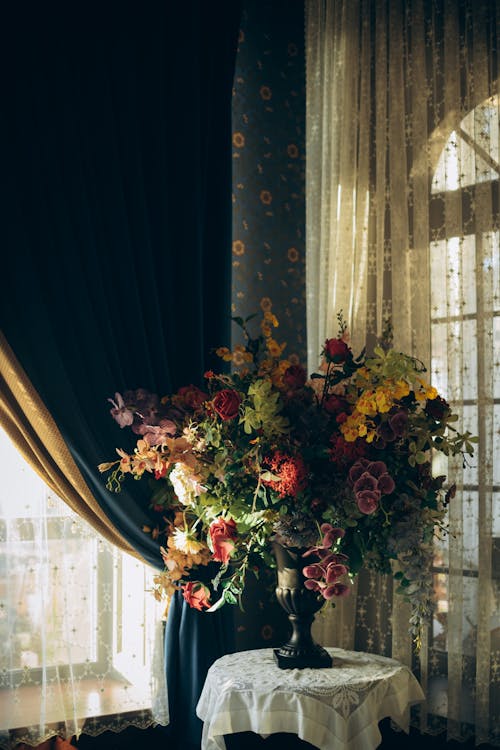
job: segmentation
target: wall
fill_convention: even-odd
[[[288,342],[284,354],[292,361],[306,362],[305,316],[305,96],[304,9],[302,0],[292,0],[286,4],[266,1],[247,0],[243,14],[236,65],[233,101],[233,241],[232,245],[233,273],[232,287],[233,314],[243,317],[271,308],[280,324],[275,337],[281,343]],[[286,615],[271,596],[277,581],[275,571],[261,571],[259,581],[249,578],[244,600],[245,613],[235,611],[238,650],[280,645],[288,638],[289,627]],[[240,342],[239,329],[234,326],[234,343]]]
[[[302,0],[290,0],[286,3],[248,0],[245,4],[236,63],[233,104],[233,246],[233,313],[242,317],[271,307],[280,323],[276,338],[287,343],[285,355],[293,360],[306,361],[305,300],[305,116],[304,6]]]

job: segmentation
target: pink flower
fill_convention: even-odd
[[[134,414],[125,404],[123,397],[120,393],[116,392],[115,395],[115,400],[108,398],[108,402],[112,403],[114,408],[110,410],[110,413],[122,429],[127,426],[131,426],[134,420]]]
[[[320,529],[324,536],[322,542],[322,546],[326,548],[332,547],[335,542],[339,539],[345,537],[345,529],[333,527],[329,524],[325,523],[321,525]]]
[[[322,592],[323,597],[328,600],[332,599],[332,598],[337,596],[344,597],[349,594],[349,587],[345,584],[338,582],[325,587]]]
[[[390,494],[394,491],[395,487],[395,483],[392,477],[388,473],[384,473],[379,477],[377,485],[378,490],[383,494]]]
[[[382,461],[374,461],[369,463],[366,470],[372,476],[376,478],[380,477],[383,474],[387,473],[387,469],[386,464]]]
[[[366,490],[371,491],[377,491],[377,479],[370,474],[366,470],[359,478],[355,483],[353,488],[356,495],[361,492]]]
[[[213,557],[215,561],[227,564],[235,547],[234,541],[237,537],[237,528],[234,519],[225,519],[221,517],[211,523],[209,529],[210,536],[214,552]]]
[[[177,428],[174,422],[169,419],[161,419],[158,425],[153,425],[143,424],[136,426],[135,433],[143,436],[143,437],[149,446],[163,445],[166,441],[166,437],[171,437],[175,435]]]
[[[324,571],[321,565],[314,564],[304,567],[302,572],[303,572],[304,577],[314,579],[322,578],[321,577]]]
[[[371,462],[364,458],[359,458],[349,471],[349,477],[350,481],[354,484],[365,471],[367,467]]]
[[[325,584],[321,585],[319,581],[310,579],[308,579],[304,581],[304,587],[309,590],[316,591],[321,591]]]
[[[374,491],[364,490],[356,495],[356,499],[359,510],[364,514],[369,515],[373,513],[377,510],[380,497],[380,492]]]
[[[327,584],[329,584],[338,581],[341,577],[347,573],[347,566],[340,564],[332,563],[327,566],[326,575],[326,580]]]

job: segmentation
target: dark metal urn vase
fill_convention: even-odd
[[[273,550],[277,564],[277,582],[276,593],[277,599],[282,608],[287,612],[289,621],[292,627],[292,632],[288,641],[279,648],[274,649],[274,657],[277,664],[281,669],[298,668],[325,668],[332,666],[332,659],[326,650],[314,642],[311,633],[311,628],[316,613],[325,602],[316,593],[305,588],[302,570],[305,564],[301,554],[306,550],[283,546],[276,542],[272,542]]]

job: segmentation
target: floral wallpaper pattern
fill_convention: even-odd
[[[280,322],[275,337],[280,343],[287,342],[286,353],[288,359],[306,364],[305,253],[305,93],[304,6],[302,0],[292,0],[285,4],[262,0],[248,0],[244,7],[237,55],[233,101],[233,173],[232,314],[243,317],[271,309]],[[276,572],[267,570],[251,581],[243,602],[244,612],[235,607],[235,623],[238,650],[279,646],[289,635],[289,624],[285,613],[273,599],[272,593],[276,584]],[[234,344],[240,343],[238,328],[233,327]]]
[[[244,8],[237,55],[233,101],[233,239],[232,248],[233,282],[233,314],[245,317],[253,313],[271,309],[281,323],[276,339],[287,342],[286,355],[291,360],[306,362],[305,301],[305,109],[304,8],[302,0],[292,0],[287,4],[265,1],[249,0]]]

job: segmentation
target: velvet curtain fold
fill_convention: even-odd
[[[118,496],[107,491],[96,465],[114,458],[114,447],[131,448],[131,436],[125,436],[110,417],[108,400],[117,391],[142,387],[163,394],[190,383],[202,385],[204,372],[215,364],[213,349],[230,340],[231,149],[231,94],[241,3],[230,0],[214,5],[194,0],[183,3],[154,2],[139,6],[134,3],[12,3],[0,13],[0,64],[3,96],[0,117],[1,168],[0,193],[2,264],[0,279],[0,331],[56,427],[91,496],[113,528],[149,564],[161,566],[158,543],[142,532],[143,524],[152,522],[147,481],[125,486]],[[205,664],[229,648],[228,640],[201,637],[205,623],[190,613]],[[204,669],[197,648],[188,650],[172,666],[199,681]],[[181,726],[196,720],[192,695],[172,720]]]
[[[150,563],[159,565],[157,546],[140,531],[147,517],[148,489],[145,483],[114,497],[105,488],[96,464],[114,457],[114,446],[128,447],[124,436],[110,417],[107,398],[126,388],[144,387],[162,393],[191,382],[202,383],[203,372],[211,366],[210,350],[229,339],[230,291],[230,101],[239,13],[239,3],[221,3],[214,9],[199,1],[176,5],[155,2],[138,11],[134,4],[111,2],[98,7],[60,3],[46,8],[37,3],[18,4],[3,12],[1,38],[4,99],[2,109],[2,244],[4,257],[1,282],[0,325],[5,337],[56,423],[89,488],[113,524]]]

